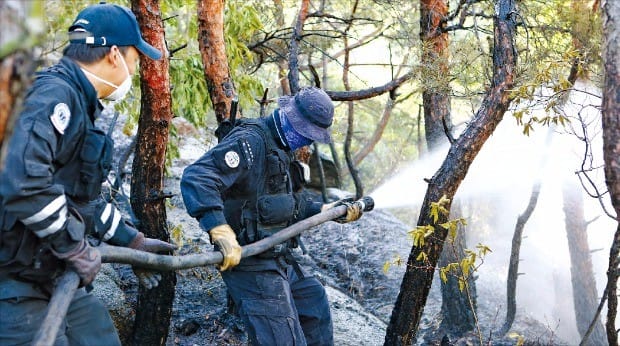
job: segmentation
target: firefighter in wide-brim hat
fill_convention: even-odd
[[[331,141],[329,130],[334,116],[334,107],[330,98],[322,89],[306,87],[293,96],[284,96],[279,99],[278,108],[265,118],[241,120],[221,142],[185,169],[181,182],[181,190],[188,213],[199,221],[201,228],[209,233],[212,243],[224,254],[224,260],[220,267],[221,273],[240,316],[244,321],[251,345],[333,345],[333,327],[325,289],[317,279],[306,272],[296,261],[291,250],[298,245],[295,239],[280,244],[261,254],[241,259],[241,245],[249,244],[265,238],[295,222],[317,214],[322,210],[345,202],[341,201],[326,205],[319,201],[315,201],[302,189],[310,171],[293,158],[292,151],[317,141],[325,143]],[[337,221],[344,222],[357,220],[362,212],[358,206],[349,203],[347,214]]]

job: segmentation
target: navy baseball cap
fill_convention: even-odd
[[[334,107],[330,97],[321,89],[315,87],[303,88],[294,96],[284,96],[279,98],[278,103],[280,108],[280,112],[284,113],[294,129],[303,136],[309,139],[323,143],[329,143],[331,139],[329,128],[332,124],[334,113]]]
[[[159,60],[163,54],[160,51],[149,44],[142,38],[136,17],[130,9],[119,5],[102,3],[90,6],[80,12],[73,23],[69,28],[69,38],[71,42],[80,43],[84,43],[94,46],[133,46],[143,54],[154,60]]]

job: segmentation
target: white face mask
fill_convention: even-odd
[[[82,71],[94,78],[116,89],[110,94],[103,99],[110,101],[119,101],[123,99],[127,94],[131,88],[132,85],[131,76],[125,61],[124,57],[119,53],[122,62],[127,76],[120,86],[116,86],[116,85],[99,77],[88,71],[82,68]]]

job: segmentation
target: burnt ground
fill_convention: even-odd
[[[344,225],[333,222],[328,222],[306,232],[302,239],[309,253],[304,255],[298,252],[299,262],[311,271],[327,288],[334,319],[335,340],[337,345],[382,345],[387,324],[400,287],[404,266],[396,264],[399,257],[405,263],[412,245],[407,233],[410,228],[388,212],[377,210],[366,214],[358,221]],[[248,345],[242,322],[233,314],[228,312],[226,290],[217,270],[211,266],[178,271],[176,293],[167,346],[216,345]],[[478,318],[484,345],[516,345],[519,336],[524,338],[525,345],[562,345],[566,344],[555,336],[552,327],[528,318],[526,314],[518,315],[513,327],[514,336],[501,339],[492,333],[501,326],[505,312],[501,309],[505,287],[497,283],[489,285],[478,282]],[[183,245],[178,254],[198,253],[212,250],[207,237],[198,227],[197,222],[187,215],[179,197],[175,196],[171,201],[167,216],[172,227],[180,227],[183,232]],[[137,283],[130,269],[123,265],[114,265],[108,272],[124,291],[124,296],[115,295],[107,305],[123,305],[121,312],[113,313],[119,322],[122,336],[130,331],[137,288]],[[439,330],[440,322],[441,295],[436,281],[431,290],[419,329],[417,345],[439,345],[445,332]],[[451,338],[451,345],[480,345],[478,333],[473,333],[460,339]],[[106,281],[99,277],[98,282]]]
[[[334,322],[334,334],[336,345],[382,345],[394,303],[399,292],[404,266],[407,259],[412,245],[407,233],[411,228],[387,211],[374,210],[358,221],[345,225],[329,222],[306,232],[302,238],[309,253],[299,255],[299,261],[325,284],[329,298]],[[211,266],[178,271],[175,298],[167,342],[168,346],[219,345],[248,345],[243,324],[235,315],[228,312],[225,286],[216,269]],[[504,310],[505,278],[491,281],[477,281],[477,317],[479,321],[480,334],[474,332],[460,339],[451,336],[450,345],[479,345],[481,337],[484,345],[515,345],[522,341],[524,345],[566,345],[554,333],[555,327],[528,317],[527,312],[518,311],[513,327],[513,337],[498,338],[494,333],[503,323]],[[178,254],[198,253],[213,250],[206,235],[200,230],[196,221],[186,214],[179,192],[179,180],[184,167],[198,158],[207,147],[202,138],[206,138],[204,133],[199,133],[182,122],[176,125],[181,139],[178,145],[183,159],[175,160],[169,172],[171,176],[165,181],[166,190],[172,193],[167,213],[170,229],[181,246]],[[108,306],[123,339],[131,332],[138,283],[127,265],[107,264],[97,278],[94,291]],[[438,329],[441,323],[441,295],[437,277],[431,289],[419,328],[416,345],[438,345],[446,333]],[[118,151],[122,153],[130,142],[119,131],[114,133]]]

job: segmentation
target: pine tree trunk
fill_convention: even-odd
[[[517,307],[516,297],[517,283],[519,272],[520,252],[523,232],[526,224],[536,207],[540,193],[541,185],[541,181],[536,181],[533,186],[529,201],[523,213],[518,216],[511,244],[511,251],[508,269],[507,279],[506,308],[506,318],[498,335],[504,336],[510,329],[515,319]]]
[[[604,51],[603,55],[605,80],[604,84],[602,106],[603,142],[606,182],[610,195],[612,204],[616,213],[616,219],[620,214],[620,74],[618,62],[620,58],[620,2],[612,0],[601,1],[603,13],[602,19],[603,25]],[[608,272],[608,281],[606,289],[608,300],[608,309],[606,326],[607,332],[607,338],[610,345],[618,345],[618,337],[615,322],[617,310],[617,286],[620,245],[620,223],[616,231],[610,252]]]
[[[581,186],[571,181],[566,181],[563,186],[563,205],[568,243],[571,260],[571,278],[577,327],[582,338],[585,334],[594,316],[598,302],[596,285],[588,242],[586,222],[584,218],[584,210]],[[605,333],[602,323],[598,322],[585,345],[600,346],[607,344]]]
[[[448,0],[420,0],[420,35],[422,47],[422,64],[427,70],[438,71],[435,75],[440,77],[438,79],[444,78],[445,83],[440,80],[429,81],[430,88],[423,90],[423,98],[425,133],[429,151],[434,149],[446,143],[447,139],[443,126],[443,122],[451,126],[450,104],[451,102],[448,82],[448,53],[448,33],[441,33],[442,20],[448,17]]]
[[[447,33],[441,33],[442,20],[448,16],[448,4],[446,0],[420,0],[420,36],[422,44],[422,64],[429,70],[438,71],[439,80],[445,78],[446,83],[436,80],[426,84],[432,86],[423,91],[423,100],[425,135],[428,152],[436,150],[449,142],[446,130],[451,130],[451,100],[448,81],[448,45],[449,41]],[[475,318],[467,294],[460,290],[457,277],[449,274],[447,282],[441,281],[442,305],[441,311],[442,321],[441,326],[437,332],[441,334],[447,333],[451,337],[459,337],[475,328]],[[462,228],[457,234],[457,238],[444,247],[438,263],[438,267],[444,267],[451,263],[459,263],[464,256],[464,250],[467,246],[464,231]],[[475,285],[470,276],[468,283],[471,296],[476,297]],[[444,335],[436,335],[440,338]]]
[[[440,333],[435,336],[439,339],[446,333],[451,339],[460,337],[475,329],[476,320],[474,315],[477,304],[477,297],[475,280],[473,275],[468,276],[466,291],[460,289],[459,282],[460,271],[457,273],[452,273],[447,276],[448,282],[441,282],[442,303],[441,310],[442,321],[439,330]],[[455,238],[446,242],[439,260],[439,267],[443,267],[451,263],[458,263],[465,257],[466,241],[466,226],[460,226],[456,234]],[[457,199],[453,205],[450,215],[452,219],[461,217],[463,211]]]
[[[438,225],[448,220],[443,214],[435,222],[430,214],[431,203],[439,201],[444,196],[451,200],[465,177],[471,164],[485,142],[493,132],[501,120],[511,101],[509,94],[514,84],[516,61],[516,49],[514,45],[514,34],[516,29],[514,0],[497,0],[494,23],[493,74],[491,84],[481,104],[480,108],[463,133],[451,147],[442,165],[430,181],[428,187],[417,224],[421,226],[433,226],[435,230],[434,234],[428,237],[423,247],[413,247],[407,262],[406,270],[386,334],[385,345],[409,345],[413,343],[431,285],[437,264],[448,231]],[[426,260],[421,256],[422,252],[426,255]],[[450,211],[450,203],[445,207]]]
[[[141,92],[141,111],[138,127],[136,151],[132,169],[131,194],[131,206],[137,218],[139,230],[148,237],[170,241],[168,229],[163,188],[163,181],[165,170],[166,147],[168,140],[170,123],[172,116],[169,71],[169,64],[166,54],[164,31],[158,0],[132,0],[132,9],[138,19],[144,39],[165,54],[162,59],[156,61],[143,57],[140,62]],[[132,341],[133,345],[165,345],[169,328],[176,283],[176,272],[161,272],[162,278],[158,287],[148,290],[140,285]]]
[[[198,0],[198,42],[204,68],[204,73],[208,91],[215,112],[216,120],[218,124],[225,119],[229,118],[232,101],[236,94],[234,85],[231,79],[227,57],[225,49],[224,32],[224,0]]]
[[[24,38],[36,34],[28,31],[33,28],[22,24],[29,18],[33,23],[42,18],[34,18],[34,13],[42,14],[42,11],[33,11],[33,7],[42,7],[42,3],[20,2],[9,3],[0,1],[0,50],[0,170],[4,165],[4,152],[2,144],[12,134],[12,128],[17,116],[26,90],[29,86],[34,72],[37,66],[34,56],[33,47],[19,43],[23,41],[32,43],[34,40],[24,40]]]

